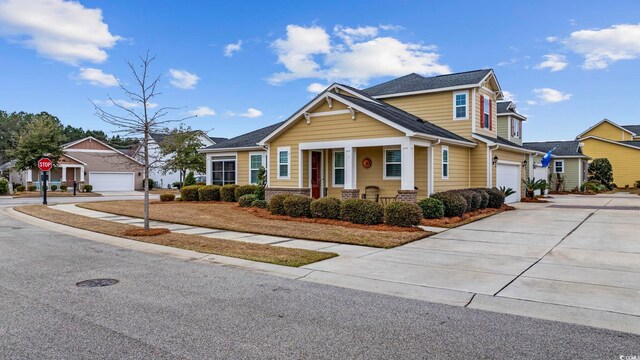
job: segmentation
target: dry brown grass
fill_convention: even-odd
[[[350,227],[328,224],[271,219],[264,218],[239,208],[237,204],[220,202],[212,203],[190,202],[152,202],[150,206],[150,219],[195,226],[294,238],[385,248],[395,247],[432,235],[432,233],[424,231],[382,231],[375,227]],[[76,205],[84,208],[116,214],[141,218],[143,214],[143,201],[117,201],[86,203]]]
[[[439,219],[424,219],[421,221],[421,225],[428,226],[449,228],[453,228],[468,224],[505,211],[515,210],[514,206],[504,205],[500,209],[488,208],[475,211],[470,213],[466,213],[461,217],[446,217]]]
[[[282,247],[228,240],[210,238],[202,236],[177,233],[171,232],[155,236],[134,236],[126,235],[127,231],[140,230],[140,227],[87,217],[53,209],[42,205],[34,205],[30,206],[18,207],[14,210],[42,219],[77,228],[96,232],[108,235],[149,243],[195,251],[203,253],[213,254],[287,266],[297,267],[338,256],[332,253]]]
[[[142,228],[135,228],[137,229],[132,229],[124,231],[124,235],[129,236],[156,236],[164,234],[167,234],[171,232],[169,229],[163,228],[151,228],[147,230],[146,230]]]

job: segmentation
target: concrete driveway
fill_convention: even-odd
[[[343,256],[307,266],[315,271],[306,276],[304,280],[375,291],[380,291],[433,301],[482,309],[578,323],[640,333],[640,215],[640,196],[625,194],[594,196],[557,196],[548,204],[518,204],[518,211],[508,212],[393,249],[379,251],[355,258]]]

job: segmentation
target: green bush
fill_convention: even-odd
[[[24,192],[26,189],[24,185],[20,185],[15,188],[17,192]]]
[[[291,195],[285,199],[283,203],[284,207],[285,215],[293,217],[311,217],[311,212],[310,207],[313,199],[307,196],[299,195]]]
[[[83,186],[83,192],[92,192],[93,190],[93,186],[89,184],[87,184]]]
[[[334,219],[340,219],[341,200],[336,198],[326,197],[312,201],[310,208],[311,210],[311,215],[313,218]]]
[[[196,185],[192,185],[188,186],[183,186],[180,190],[180,197],[182,201],[198,201],[199,199],[199,190],[200,186]]]
[[[489,201],[489,195],[487,191],[487,189],[481,188],[476,188],[472,189],[469,189],[476,192],[481,196],[481,202],[479,208],[479,209],[483,209],[487,208]]]
[[[58,187],[57,185],[53,184],[52,184],[50,188],[52,189],[50,190],[54,192],[57,191]]]
[[[456,190],[456,192],[464,197],[467,202],[467,208],[466,212],[471,212],[475,211],[479,209],[482,203],[482,199],[481,195],[476,192],[469,189],[463,190]]]
[[[233,202],[237,201],[235,194],[235,191],[237,187],[238,189],[238,185],[232,184],[228,184],[223,186],[222,186],[220,190],[220,199],[225,202]]]
[[[358,224],[373,225],[382,223],[384,219],[384,209],[381,204],[369,200],[359,199],[349,199],[341,202],[341,220],[347,221]]]
[[[275,215],[285,215],[284,204],[284,200],[291,195],[281,194],[277,194],[279,195],[274,195],[269,202],[268,208],[271,213]]]
[[[175,194],[171,193],[162,193],[164,194],[160,194],[160,200],[163,202],[174,201],[175,199]]]
[[[67,192],[68,188],[69,187],[65,184],[61,184],[60,186],[60,190],[63,192]]]
[[[188,173],[184,180],[183,186],[191,186],[196,185],[196,179],[193,171],[192,171]]]
[[[634,184],[634,187],[639,188],[640,188],[640,180],[636,180]]]
[[[0,178],[0,195],[5,195],[9,193],[9,184],[8,180],[4,178]]]
[[[220,191],[221,187],[217,185],[204,185],[206,186],[201,186],[198,190],[198,200],[201,201],[220,201]]]
[[[251,207],[266,209],[268,205],[268,203],[264,200],[259,199],[252,202]]]
[[[445,209],[442,201],[436,198],[426,198],[419,201],[418,204],[422,211],[423,217],[427,219],[435,219],[444,217]]]
[[[27,187],[28,191],[33,192],[37,190],[37,186],[35,185],[30,185]]]
[[[247,194],[243,195],[238,198],[238,202],[240,207],[251,207],[253,202],[257,200],[259,200],[258,199],[257,195],[253,194]]]
[[[384,211],[384,220],[386,225],[394,226],[409,227],[419,225],[423,217],[421,207],[415,203],[401,202],[392,202],[385,206]]]
[[[149,179],[148,184],[149,182],[149,188],[147,189],[151,190],[155,188],[156,187],[156,183],[153,179]],[[142,188],[144,189],[145,184],[145,180],[143,178],[142,183]]]
[[[612,189],[613,175],[612,166],[609,160],[605,158],[594,159],[589,165],[588,170],[588,177],[589,181],[595,181],[600,183],[606,186],[607,188]]]
[[[249,194],[256,194],[258,190],[259,186],[255,185],[242,185],[244,186],[239,186],[235,189],[235,193],[234,194],[236,199],[239,199],[241,196]]]
[[[462,216],[465,212],[468,206],[467,202],[463,196],[457,193],[453,192],[442,192],[431,195],[431,197],[439,200],[443,203],[444,209],[444,215],[448,217]]]
[[[489,196],[488,208],[494,208],[498,209],[502,207],[502,205],[504,205],[505,198],[505,194],[498,189],[496,188],[489,188],[491,189],[487,189]]]

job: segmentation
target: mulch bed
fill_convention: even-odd
[[[521,202],[526,203],[548,203],[549,201],[539,198],[535,197],[533,198],[525,197],[521,199]]]
[[[492,208],[482,209],[472,212],[466,213],[460,217],[446,217],[439,219],[424,219],[421,221],[421,225],[426,226],[436,227],[453,228],[467,224],[502,212],[507,211],[515,210],[515,208],[511,206],[507,205],[503,205],[500,209],[496,209]]]

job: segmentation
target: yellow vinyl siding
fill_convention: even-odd
[[[442,145],[435,146],[433,151],[434,159],[434,192],[439,192],[453,189],[468,188],[469,186],[469,163],[470,157],[469,148],[459,147],[451,145],[448,145],[449,151],[449,174],[448,179],[442,179]]]
[[[604,122],[586,133],[581,137],[594,136],[611,140],[615,141],[619,141],[632,140],[630,134],[615,126],[607,122]]]
[[[329,112],[327,111],[343,110],[347,109],[347,106],[341,103],[334,100],[332,100],[332,107],[330,108],[327,102],[327,101],[320,102],[317,106],[317,107],[312,110],[314,111],[309,111],[310,113]]]
[[[487,136],[493,137],[497,137],[497,107],[495,97],[495,95],[484,89],[479,89],[476,93],[476,110],[477,112],[474,120],[475,124],[475,133],[481,134]],[[492,114],[492,119],[493,125],[492,130],[486,129],[481,128],[481,117],[483,114],[481,113],[480,98],[481,95],[491,100]]]
[[[607,158],[611,163],[613,170],[614,183],[622,188],[626,185],[633,186],[636,180],[640,180],[640,149],[636,149],[603,141],[596,139],[583,139],[584,146],[582,149],[584,154],[594,159],[601,158]]]
[[[357,188],[360,189],[360,193],[363,194],[365,190],[366,186],[378,186],[380,189],[380,196],[393,196],[397,195],[397,190],[400,189],[401,183],[400,179],[395,180],[384,180],[383,177],[384,166],[383,161],[383,147],[366,147],[357,149],[357,161],[356,166]],[[365,169],[362,165],[362,161],[366,158],[370,158],[372,161],[372,165],[369,169]],[[388,149],[399,149],[399,147],[385,147]]]
[[[414,161],[414,184],[418,189],[418,193],[417,195],[418,199],[428,197],[428,148],[424,147],[415,146]]]
[[[524,184],[522,183],[522,179],[526,178],[526,170],[522,163],[525,159],[528,159],[528,155],[520,153],[512,152],[504,150],[499,149],[491,152],[491,159],[496,156],[498,157],[499,161],[507,161],[511,162],[520,163],[521,170],[520,179],[521,195],[525,195]],[[496,166],[492,165],[492,186],[495,187],[497,178],[496,175]]]
[[[249,174],[249,151],[237,151],[236,162],[237,171],[236,174],[236,183],[239,185],[246,185],[250,183]]]
[[[454,92],[450,91],[399,97],[395,98],[386,98],[381,100],[419,117],[434,124],[471,140],[472,95],[472,90],[468,90],[468,98],[467,111],[469,119],[465,120],[454,120],[453,105],[453,97]]]
[[[471,187],[487,187],[487,151],[488,149],[486,144],[481,142],[476,142],[479,144],[474,148],[470,150],[470,163],[471,183]]]

